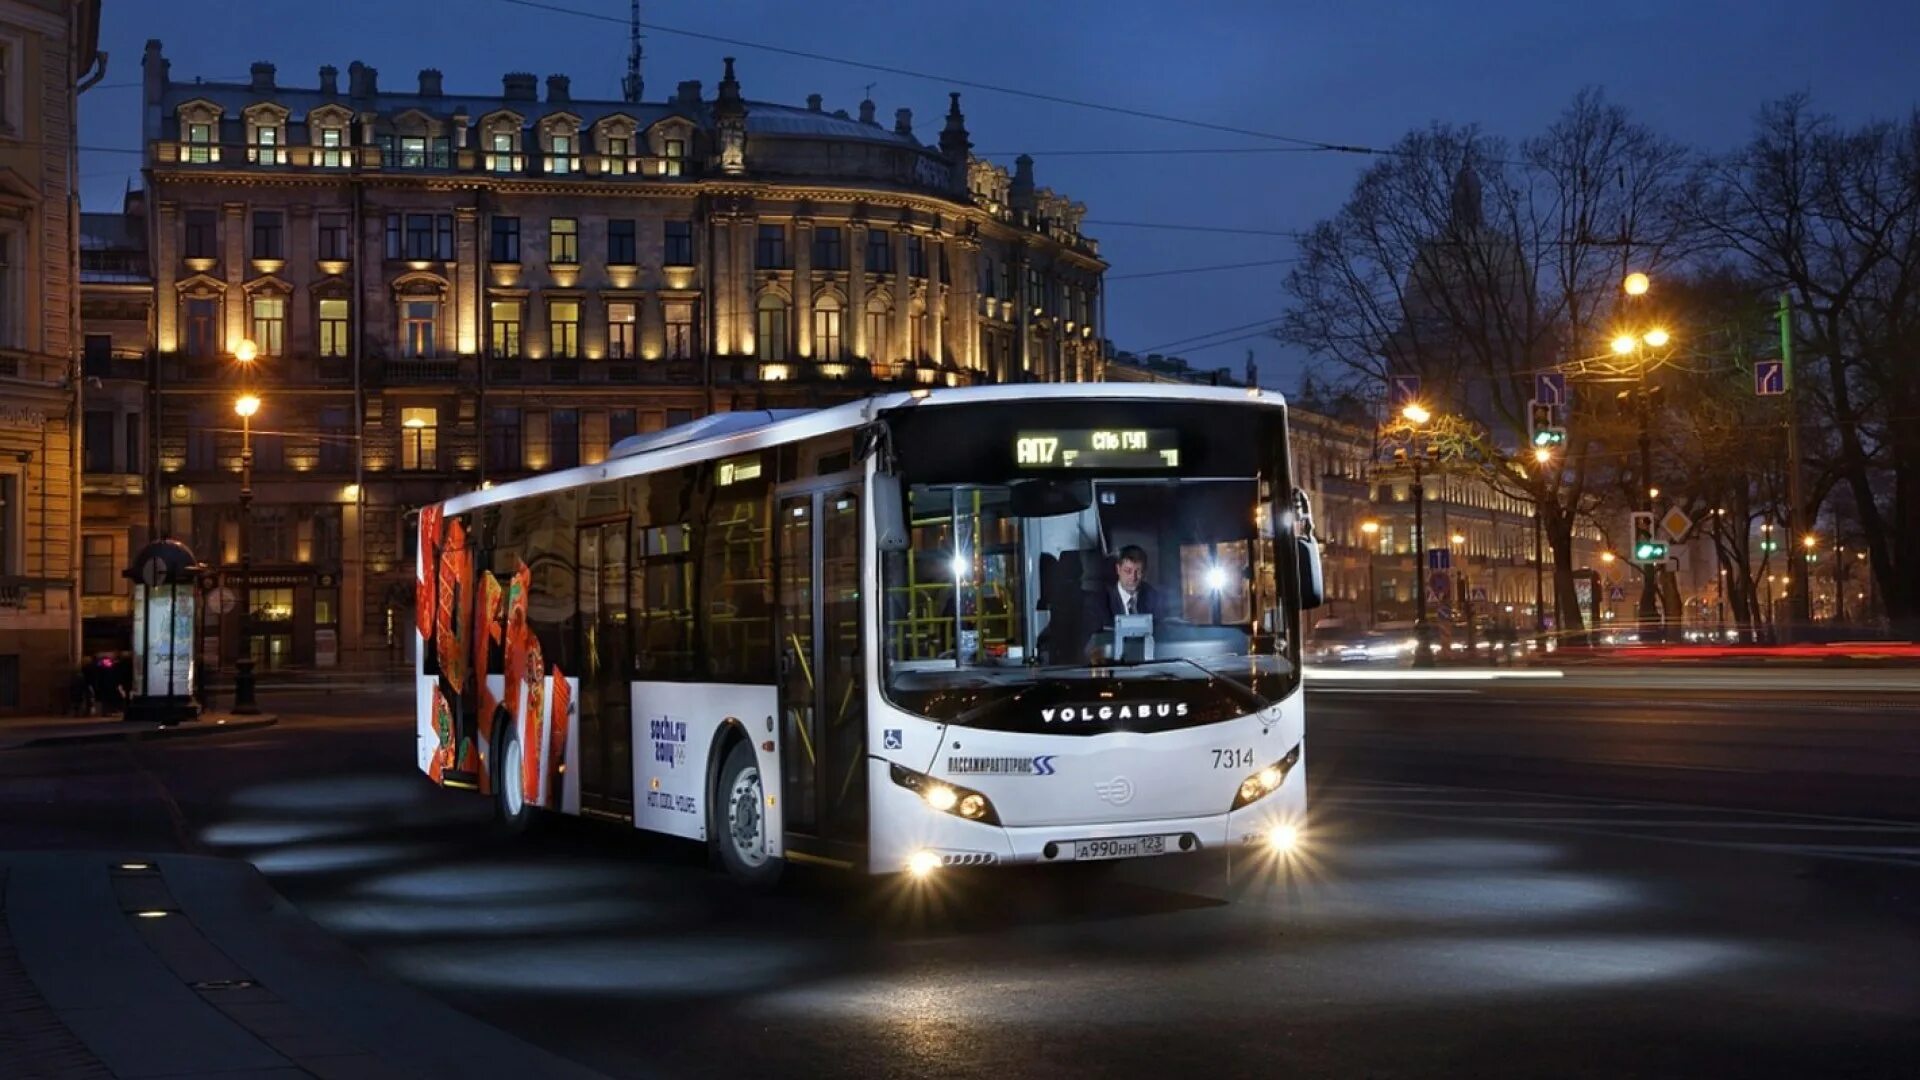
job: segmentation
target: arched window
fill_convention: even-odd
[[[813,313],[813,345],[816,358],[823,362],[838,362],[844,359],[844,351],[842,321],[842,308],[838,299],[831,295],[823,295],[816,300]]]
[[[789,347],[788,306],[786,300],[778,294],[769,292],[762,295],[757,305],[756,336],[756,357],[764,362],[785,360]]]
[[[890,324],[890,308],[883,296],[873,295],[867,302],[865,315],[866,347],[869,360],[885,362],[892,360],[894,350],[889,336]]]

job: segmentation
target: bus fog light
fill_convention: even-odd
[[[953,810],[959,800],[957,795],[953,789],[945,785],[936,784],[927,788],[924,793],[925,800],[934,809],[945,812]]]
[[[1300,832],[1296,826],[1286,823],[1273,826],[1266,834],[1266,844],[1272,852],[1282,855],[1290,854],[1297,850],[1300,840]]]
[[[924,879],[942,866],[942,859],[937,853],[925,850],[913,852],[907,861],[907,870],[915,878]]]

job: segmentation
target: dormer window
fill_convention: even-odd
[[[280,145],[279,130],[273,127],[260,127],[255,130],[253,140],[249,146],[248,156],[250,162],[261,164],[286,164],[286,150]]]
[[[498,173],[511,173],[520,171],[520,157],[516,151],[515,138],[511,133],[497,132],[491,135],[486,165],[487,170]]]
[[[183,144],[180,149],[180,160],[187,163],[200,164],[219,162],[219,148],[214,143],[214,124],[203,122],[191,122],[184,125],[184,135]]]
[[[624,137],[611,137],[606,140],[606,149],[604,157],[604,173],[612,175],[625,175],[628,171],[631,140]]]
[[[345,140],[345,130],[336,126],[320,129],[320,145],[319,162],[323,167],[332,168],[345,167],[349,162]]]
[[[663,141],[663,154],[661,162],[661,176],[678,177],[683,176],[686,153],[686,141],[682,139],[674,139],[670,138]]]
[[[548,173],[556,175],[565,175],[575,171],[578,160],[574,155],[574,136],[557,134],[551,137],[551,148],[548,161]]]

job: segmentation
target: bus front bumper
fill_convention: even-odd
[[[923,875],[939,868],[1015,864],[1053,864],[1189,854],[1243,847],[1291,857],[1304,840],[1306,823],[1305,770],[1300,768],[1280,789],[1241,810],[1206,816],[1038,825],[978,823],[932,809],[918,796],[890,783],[873,789],[870,871],[881,874],[904,870]]]

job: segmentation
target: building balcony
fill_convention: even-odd
[[[462,380],[464,366],[459,358],[408,358],[386,360],[377,365],[380,381],[387,386],[402,385],[455,383]]]
[[[89,378],[143,381],[147,378],[147,364],[144,359],[112,356],[88,356],[83,361],[84,374]]]

